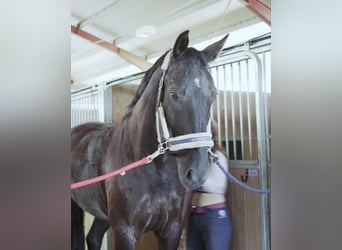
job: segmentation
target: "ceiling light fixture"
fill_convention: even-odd
[[[156,27],[152,25],[145,25],[137,29],[136,30],[135,35],[137,36],[135,37],[146,38],[155,34],[156,32]]]

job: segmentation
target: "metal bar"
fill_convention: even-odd
[[[214,116],[213,105],[213,103],[210,109],[210,118],[213,122],[214,119]],[[209,71],[212,76],[213,73],[213,68],[209,68]]]
[[[238,98],[239,96],[239,110],[240,134],[241,138],[244,138],[244,133],[243,118],[244,120],[243,113],[242,95],[241,80],[241,64],[242,63],[238,62],[238,73],[239,93]],[[242,159],[245,160],[244,145],[244,140],[241,140],[241,149]]]
[[[86,112],[85,116],[86,118],[86,122],[88,122],[92,121],[93,117],[93,111],[92,113],[93,106],[94,92],[92,92],[92,95],[90,97],[86,98],[87,104]]]
[[[219,72],[219,70],[217,66],[216,68],[216,82],[218,93],[218,95],[216,97],[217,102],[216,103],[217,121],[217,139],[219,143],[220,146],[222,146],[221,133],[221,114],[220,109],[221,105],[220,96]]]
[[[91,118],[89,119],[94,120],[98,120],[97,113],[96,111],[98,107],[97,103],[98,101],[97,95],[93,95],[91,98]]]
[[[104,86],[102,83],[100,86],[99,84],[98,93],[98,105],[99,115],[98,120],[102,122],[105,120],[105,112],[104,108],[105,110],[104,103]]]
[[[228,135],[229,131],[229,122],[228,124],[229,118],[229,111],[227,103],[227,91],[228,93],[227,83],[226,68],[224,64],[223,67],[223,72],[224,92],[224,122],[225,136],[226,148],[225,146],[226,154],[228,157],[229,155],[229,149],[228,151],[229,143]]]
[[[73,107],[71,110],[71,124],[70,124],[72,128],[73,126],[75,117]]]
[[[79,106],[78,113],[79,111],[78,120],[78,124],[81,124],[82,122],[82,108],[83,98],[78,101]]]
[[[91,87],[91,89],[83,90],[85,91],[74,93],[76,94],[71,94],[72,121],[72,127],[81,124],[88,122],[97,121],[101,121],[99,115],[99,108],[100,110],[99,101],[100,85],[96,85]]]
[[[80,124],[80,102],[78,99],[76,102],[76,108],[77,106],[76,111],[76,123],[73,125],[76,126],[78,124]]]
[[[267,162],[269,162],[271,161],[270,148],[270,139],[269,120],[268,108],[267,94],[264,94],[264,103],[265,117],[266,139],[267,160]],[[263,66],[263,89],[264,93],[267,93],[266,76],[266,54],[264,51],[263,56]]]
[[[234,83],[233,78],[234,80],[233,73],[233,64],[230,64],[231,78],[232,87],[231,94],[231,101],[232,119],[232,130],[233,142],[233,146],[234,160],[238,159],[237,158],[237,154],[236,137],[236,131],[235,116],[236,118],[235,111],[235,96]]]
[[[82,101],[82,105],[81,109],[82,107],[81,112],[82,110],[81,115],[81,123],[85,123],[86,121],[86,117],[85,119],[86,115],[85,117],[86,111],[85,113],[86,109],[86,98],[83,98]]]
[[[248,140],[248,136],[240,137],[242,136],[235,136],[236,140]],[[257,141],[257,136],[252,135],[251,137],[253,142],[253,140]],[[229,141],[230,140],[231,140],[235,139],[231,136],[228,136]]]
[[[79,36],[84,38],[89,41],[95,43],[100,46],[117,54],[130,63],[135,65],[142,70],[148,70],[152,65],[152,64],[145,60],[132,53],[118,47],[91,34],[82,30],[78,27],[71,25],[71,32]]]
[[[98,95],[94,96],[93,97],[93,110],[92,108],[93,118],[95,120],[99,120],[99,114]]]
[[[255,63],[255,77],[257,85],[255,98],[256,100],[256,115],[257,125],[258,147],[258,156],[260,168],[260,189],[267,189],[267,170],[266,147],[266,135],[265,126],[264,93],[262,87],[261,61],[257,54],[251,51],[243,52],[250,57]],[[268,194],[260,194],[261,225],[262,239],[262,250],[270,250],[269,218],[268,213]]]
[[[91,121],[89,120],[92,119],[93,115],[93,104],[92,106],[93,102],[92,103],[93,99],[93,95],[92,97],[88,99],[88,109],[87,111],[89,115],[88,116],[88,120],[87,122]]]
[[[76,106],[75,108],[76,104],[75,102],[72,97],[71,101],[72,107],[71,105],[72,116],[72,120],[71,127],[74,127],[76,123],[76,116],[77,114],[75,110],[76,110]]]
[[[75,125],[82,123],[81,122],[81,115],[80,117],[81,108],[80,110],[81,104],[81,99],[80,99],[76,101],[77,105],[77,110],[76,108],[77,112],[77,120]]]
[[[252,141],[251,121],[250,103],[250,90],[249,85],[250,87],[249,69],[249,64],[247,59],[246,61],[246,68],[247,86],[247,94],[246,92],[247,98],[247,118],[248,132],[248,136],[249,154],[249,159],[252,160],[253,158]]]
[[[101,112],[101,117],[100,121],[108,123],[112,123],[112,90],[110,86],[109,88],[104,84],[103,84],[99,86],[99,90],[98,99],[99,97],[98,106],[99,104],[98,109],[99,111],[103,110],[103,112]]]
[[[90,104],[91,98],[85,98],[85,122],[88,122],[90,119],[90,111],[91,107]]]

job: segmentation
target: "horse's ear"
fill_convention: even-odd
[[[176,41],[173,48],[173,56],[176,57],[183,51],[187,48],[189,42],[188,33],[189,35],[189,30],[186,30],[180,34],[176,40]]]
[[[229,35],[228,33],[226,36],[221,39],[221,40],[210,45],[203,50],[202,51],[203,56],[206,58],[208,63],[214,60],[218,55],[222,49],[224,44],[225,44],[226,40]]]

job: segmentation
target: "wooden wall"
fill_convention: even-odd
[[[227,195],[227,201],[231,214],[233,225],[233,237],[231,250],[261,250],[261,235],[260,212],[260,203],[259,194],[247,191],[233,183],[229,183]],[[131,101],[135,93],[137,86],[112,86],[113,106],[113,123],[117,122],[122,116],[126,110],[126,108]],[[139,250],[157,250],[158,248],[156,239],[153,233],[149,232],[144,235],[139,242],[136,249]],[[259,188],[259,176],[254,177],[250,176],[246,184],[252,187]],[[240,175],[245,175],[245,169],[241,168],[231,168],[230,171],[236,178],[240,179]],[[236,94],[235,99],[235,111],[239,121],[238,98]],[[178,250],[185,250],[185,240],[182,239],[178,248]],[[253,149],[254,159],[256,159],[257,151],[257,145],[255,141],[253,143]],[[223,106],[223,94],[221,93],[221,108],[220,113],[223,118]],[[231,97],[228,97],[229,111],[231,115]],[[110,244],[113,248],[114,242],[113,237],[111,235]],[[250,99],[251,103],[254,103],[254,96],[251,94]],[[252,130],[254,136],[256,130],[255,126],[253,125]],[[243,95],[242,101],[246,103],[246,95]],[[244,108],[243,112],[245,117],[248,109]],[[239,135],[240,127],[237,125],[237,135]],[[245,124],[247,124],[247,117],[243,118]],[[255,111],[252,115],[252,119],[255,120]],[[250,110],[255,110],[253,105]],[[247,131],[244,132],[246,136]]]
[[[260,195],[246,190],[240,187],[235,184],[230,183],[228,187],[227,198],[228,204],[230,211],[232,219],[233,227],[233,231],[232,250],[238,250],[242,249],[249,250],[258,250],[262,249],[261,234],[260,211]],[[249,176],[249,180],[245,183],[250,186],[255,188],[259,188],[259,177],[253,177]],[[245,169],[230,169],[230,171],[236,178],[240,179],[240,176],[245,174]]]
[[[119,85],[117,86],[113,86],[112,89],[112,101],[113,121],[114,123],[118,122],[126,111],[128,106],[132,100],[135,94],[137,87],[136,85],[129,86],[125,86]]]

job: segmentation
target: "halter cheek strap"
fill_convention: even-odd
[[[164,110],[162,106],[157,107],[156,116],[157,139],[160,144],[166,142],[170,138],[168,129],[167,124],[165,118]]]

